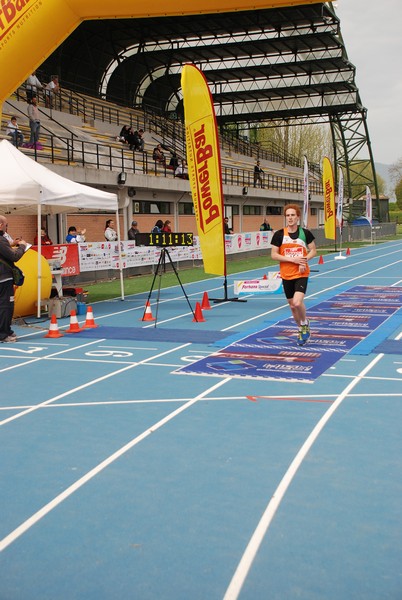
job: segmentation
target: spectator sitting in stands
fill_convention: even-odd
[[[165,164],[165,156],[162,150],[161,144],[159,144],[154,148],[153,153],[153,160],[156,162],[160,163]]]
[[[145,142],[144,137],[144,129],[140,129],[134,133],[135,139],[134,150],[138,150],[139,151],[144,152],[144,146]]]
[[[175,177],[185,179],[189,179],[187,165],[185,160],[181,160],[179,165],[177,167],[174,174]]]
[[[130,128],[129,133],[127,140],[130,146],[130,150],[139,151],[144,151],[144,149],[143,130],[142,129],[134,131],[133,128]]]
[[[45,107],[52,109],[53,107],[53,101],[55,94],[59,93],[60,89],[58,77],[57,75],[53,75],[50,82],[46,85],[45,90]]]
[[[172,152],[172,156],[170,160],[168,168],[174,171],[176,170],[176,169],[179,165],[179,160],[177,155],[176,152]]]
[[[21,131],[18,127],[17,118],[16,116],[12,116],[10,120],[7,125],[6,134],[10,137],[12,142],[14,146],[18,148],[18,146],[22,145],[24,141],[24,137]]]
[[[129,145],[129,149],[132,150],[134,150],[134,145],[136,137],[135,138],[135,133],[136,133],[132,127],[130,127],[127,134],[126,141]]]
[[[124,125],[121,130],[119,135],[117,136],[116,141],[119,141],[123,143],[128,144],[128,138],[130,131],[130,129],[129,125]]]

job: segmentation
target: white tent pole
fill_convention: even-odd
[[[120,276],[121,292],[121,300],[125,300],[124,288],[123,267],[122,263],[121,244],[120,224],[119,217],[119,212],[120,211],[116,210],[116,219],[117,229],[118,243],[119,265]]]
[[[42,276],[41,259],[41,202],[38,203],[37,218],[37,234],[38,242],[37,246],[38,258],[38,265],[37,288],[37,316],[39,320],[41,313],[41,294],[42,284],[41,280]],[[42,193],[42,190],[40,190],[40,198]]]

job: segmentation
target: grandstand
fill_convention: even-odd
[[[301,160],[275,148],[249,142],[250,130],[264,126],[290,126],[294,124],[329,123],[334,139],[334,159],[345,171],[347,204],[360,196],[361,186],[355,184],[355,164],[363,164],[357,153],[365,149],[366,182],[378,190],[364,109],[354,80],[355,69],[348,60],[340,30],[340,23],[330,3],[313,3],[300,1],[287,6],[227,13],[134,19],[85,20],[37,70],[44,83],[54,71],[59,73],[62,87],[52,110],[41,106],[41,149],[22,149],[61,174],[86,184],[118,192],[121,209],[121,227],[126,231],[133,216],[138,220],[143,231],[150,229],[158,215],[171,220],[176,230],[196,230],[189,182],[174,178],[172,171],[152,160],[152,148],[158,143],[162,143],[168,157],[173,150],[181,157],[185,156],[180,73],[183,64],[190,62],[200,65],[209,82],[215,105],[220,135],[225,210],[235,231],[256,230],[266,215],[274,228],[282,225],[282,208],[286,202],[303,202],[303,176]],[[319,165],[310,164],[310,227],[317,228],[323,224],[323,199]],[[146,131],[145,153],[129,151],[115,140],[123,123]],[[9,115],[16,113],[27,134],[25,91],[21,86],[3,104],[2,132]],[[53,240],[63,241],[66,228],[76,220],[76,215],[67,215],[46,223]],[[88,239],[97,240],[101,234],[97,216],[80,214],[88,228]],[[265,173],[263,189],[254,188],[253,169],[257,157]],[[373,210],[379,220],[383,220],[378,201]]]
[[[41,149],[20,148],[25,153],[45,164],[63,176],[110,191],[117,191],[125,207],[122,211],[121,227],[126,231],[133,216],[138,218],[144,231],[150,230],[159,214],[165,219],[170,218],[175,225],[175,230],[196,230],[189,183],[175,178],[168,166],[171,151],[175,151],[179,157],[185,157],[184,129],[181,124],[143,110],[122,107],[112,102],[63,88],[55,106],[52,110],[45,108],[41,96],[38,101],[41,117]],[[235,231],[257,230],[264,217],[268,214],[273,226],[279,226],[282,220],[280,207],[289,201],[303,201],[303,169],[295,157],[288,157],[288,163],[283,155],[229,136],[221,136],[222,171],[226,209],[231,216]],[[3,110],[2,132],[12,114],[16,114],[25,139],[29,139],[29,127],[26,111],[25,90],[23,85],[5,102]],[[145,153],[131,151],[115,138],[125,123],[145,130]],[[85,216],[80,212],[80,222],[87,228],[89,240],[101,239],[101,225],[107,216],[89,214]],[[312,165],[310,188],[313,206],[322,207],[322,186],[318,166]],[[52,220],[45,224],[52,238],[62,241],[65,229],[76,220],[76,214],[67,215],[61,227],[52,230]],[[260,160],[266,175],[264,189],[253,187],[253,171],[256,158]],[[152,149],[158,143],[162,143],[167,157],[166,165],[161,165],[152,160]],[[119,186],[118,178],[123,171],[127,176],[125,186]],[[26,217],[28,231],[33,232],[34,218]],[[21,228],[21,217],[17,217]]]

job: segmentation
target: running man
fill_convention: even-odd
[[[313,234],[308,230],[299,226],[301,211],[298,205],[290,204],[285,206],[284,211],[286,227],[275,232],[271,241],[272,248],[270,257],[280,263],[280,273],[282,280],[284,292],[289,304],[294,319],[299,328],[298,339],[298,345],[303,345],[310,339],[310,326],[306,314],[304,299],[307,288],[310,271],[308,261],[316,255],[316,247]]]

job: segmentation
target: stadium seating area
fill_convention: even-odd
[[[43,97],[38,98],[41,120],[40,148],[21,148],[21,150],[40,162],[52,164],[64,169],[63,175],[68,176],[67,168],[76,167],[86,170],[85,183],[96,185],[100,182],[110,189],[115,188],[119,172],[124,172],[130,177],[135,187],[145,189],[154,197],[155,193],[162,194],[162,190],[172,190],[185,191],[189,190],[189,182],[175,179],[172,169],[168,168],[171,155],[174,151],[179,158],[185,158],[185,133],[182,123],[134,108],[125,107],[66,89],[62,89],[52,110],[44,107]],[[291,157],[284,158],[278,151],[262,149],[259,145],[225,135],[220,135],[223,186],[227,186],[234,205],[239,208],[234,210],[233,215],[240,214],[241,207],[247,197],[250,204],[260,207],[249,211],[247,220],[238,219],[234,229],[241,230],[255,229],[264,215],[270,214],[266,207],[278,199],[278,205],[291,201],[302,200],[303,186],[303,169],[297,160]],[[30,136],[25,90],[22,86],[4,103],[1,130],[4,139],[7,121],[15,114],[26,141]],[[136,129],[144,129],[144,152],[134,151],[116,139],[123,125],[129,125]],[[312,196],[322,197],[321,176],[316,166],[311,164],[310,189]],[[264,171],[264,189],[254,187],[254,165],[258,158]],[[152,158],[153,148],[160,142],[167,158],[165,164],[158,163]],[[169,212],[172,218],[180,214],[176,206]],[[146,226],[150,225],[155,218],[153,213],[146,218]],[[170,193],[168,201],[174,205],[176,201]],[[94,169],[102,173],[101,179],[93,173]],[[135,211],[128,209],[127,222],[130,218],[129,213]]]

